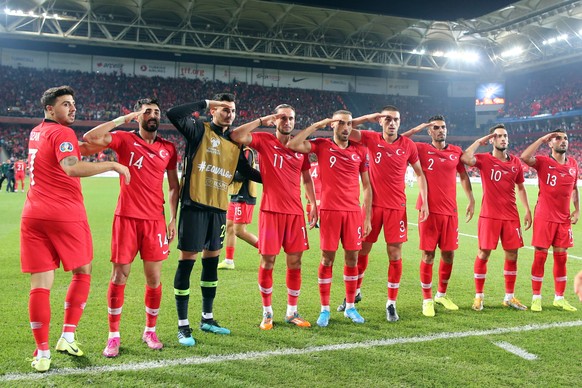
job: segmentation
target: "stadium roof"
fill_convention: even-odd
[[[281,1],[238,0],[20,0],[0,2],[0,37],[152,50],[245,58],[366,68],[486,74],[540,67],[552,63],[576,62],[582,59],[582,0],[521,0],[503,8],[474,18],[445,21],[412,18],[313,6]]]

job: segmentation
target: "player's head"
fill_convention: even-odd
[[[140,116],[138,120],[140,128],[148,132],[153,132],[157,131],[160,123],[161,114],[159,101],[155,98],[142,98],[136,102],[134,107],[134,111],[140,111],[145,108],[145,112]]]
[[[230,93],[219,93],[214,96],[212,100],[223,102],[226,106],[222,107],[222,106],[210,109],[210,113],[213,119],[213,123],[221,127],[229,127],[233,122],[236,116],[235,96]]]
[[[553,152],[555,152],[559,154],[563,154],[567,152],[569,144],[568,136],[564,129],[559,128],[552,131],[555,135],[548,143]]]
[[[336,141],[340,141],[344,142],[348,141],[350,134],[352,130],[352,112],[345,110],[339,110],[333,113],[332,119],[338,120],[330,124],[334,132],[334,138]]]
[[[443,144],[446,140],[447,133],[447,129],[445,121],[445,117],[442,115],[435,115],[430,117],[428,121],[430,123],[428,131],[429,136],[431,137],[433,142],[437,142],[438,143],[443,142]]]
[[[493,146],[496,149],[503,152],[507,149],[509,143],[508,136],[508,132],[503,124],[498,124],[489,129],[489,134],[495,134],[495,137],[491,138],[489,141]]]
[[[284,114],[284,116],[276,120],[275,121],[276,131],[283,135],[290,135],[294,128],[295,124],[295,119],[296,115],[295,110],[291,105],[287,104],[281,104],[274,108],[273,113],[276,114]]]
[[[48,89],[43,94],[40,101],[45,113],[45,118],[53,120],[63,125],[70,125],[74,122],[76,111],[74,97],[74,90],[69,86],[60,86]]]
[[[398,108],[392,105],[386,105],[381,109],[380,113],[388,116],[380,118],[379,122],[382,127],[384,133],[389,136],[394,136],[397,134],[400,124],[400,113]]]

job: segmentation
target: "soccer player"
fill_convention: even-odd
[[[226,269],[231,270],[235,269],[234,256],[237,237],[258,249],[258,237],[247,230],[247,226],[252,222],[257,193],[256,190],[256,183],[243,176],[237,171],[235,173],[234,180],[229,187],[230,201],[226,217],[225,259],[218,264],[218,269]],[[249,164],[255,169],[257,165],[254,152],[250,147],[243,147],[243,153]]]
[[[176,215],[179,192],[176,149],[172,143],[161,138],[157,133],[161,114],[159,103],[157,99],[144,98],[137,101],[133,112],[100,125],[86,133],[83,137],[90,145],[109,148],[117,152],[119,162],[128,167],[133,178],[130,185],[121,185],[120,193],[113,223],[111,247],[111,260],[113,267],[107,295],[109,333],[107,345],[103,352],[104,357],[118,357],[120,345],[120,325],[122,309],[124,304],[124,292],[132,264],[138,252],[142,260],[146,282],[144,295],[146,318],[146,323],[142,338],[150,349],[161,349],[163,345],[156,335],[156,323],[162,295],[162,287],[160,279],[162,263],[168,258],[169,244],[173,239],[176,231]],[[170,219],[166,227],[163,190],[164,176],[166,171],[169,185]],[[138,131],[110,131],[122,124],[130,122],[135,119],[139,122]]]
[[[21,192],[24,192],[24,184],[26,167],[26,163],[22,160],[17,160],[14,164],[15,177],[14,186],[14,191],[17,192],[18,190],[18,182],[20,182],[21,186]]]
[[[577,186],[578,168],[577,162],[571,157],[566,156],[568,149],[568,136],[563,129],[557,129],[537,139],[520,154],[522,161],[537,170],[538,176],[539,193],[534,212],[534,218],[532,244],[535,249],[534,258],[532,266],[532,288],[533,294],[531,310],[537,312],[542,311],[541,290],[544,273],[544,267],[550,245],[553,250],[554,266],[553,270],[555,294],[553,305],[567,311],[577,311],[564,297],[567,278],[567,249],[573,246],[573,235],[571,225],[577,223],[579,216],[579,195]],[[549,144],[550,150],[550,156],[535,155],[540,146],[545,143]],[[570,213],[570,200],[574,206],[574,211]]]
[[[39,372],[47,371],[51,364],[51,354],[49,348],[49,328],[51,319],[50,294],[57,268],[62,264],[65,271],[72,271],[73,275],[66,295],[63,330],[55,350],[77,356],[84,355],[75,339],[75,332],[88,298],[91,275],[91,264],[93,253],[92,241],[81,191],[80,178],[114,170],[124,177],[127,184],[130,180],[130,173],[126,166],[114,162],[92,163],[81,161],[80,147],[74,132],[69,126],[74,123],[76,110],[73,90],[69,85],[47,89],[40,99],[46,118],[32,130],[29,139],[30,188],[24,205],[21,222],[21,272],[32,274],[29,301],[29,319],[36,345],[32,367]]]
[[[310,323],[301,317],[297,307],[301,286],[301,260],[303,251],[309,249],[307,233],[301,200],[301,176],[303,179],[307,195],[311,202],[315,205],[315,197],[313,185],[309,171],[309,162],[307,156],[299,154],[287,148],[295,123],[295,110],[291,105],[283,104],[276,107],[273,114],[242,125],[231,134],[235,141],[249,146],[256,150],[259,155],[259,167],[264,180],[259,219],[259,250],[261,258],[258,274],[258,281],[263,307],[263,318],[259,328],[270,331],[273,327],[272,293],[273,285],[273,270],[276,257],[283,246],[285,252],[287,268],[286,274],[287,300],[286,322],[301,327],[311,327]],[[251,130],[264,125],[276,125],[276,135],[265,132],[256,132],[251,134]],[[311,228],[317,221],[317,206],[313,206],[310,213]]]
[[[420,278],[423,296],[422,314],[432,318],[435,314],[434,303],[442,304],[447,310],[458,310],[458,306],[446,295],[448,284],[452,271],[455,251],[458,247],[458,220],[456,194],[456,177],[458,172],[462,187],[469,201],[466,211],[466,222],[470,221],[474,212],[474,199],[470,181],[463,164],[460,159],[463,153],[460,147],[446,143],[447,130],[445,118],[439,114],[428,119],[428,133],[431,138],[431,143],[416,143],[422,168],[426,178],[428,190],[427,196],[430,213],[425,222],[419,222],[420,249],[422,250],[422,259],[420,265]],[[433,265],[437,246],[441,249],[441,258],[439,266],[439,280],[437,294],[433,301],[432,291]],[[402,135],[412,135],[421,131],[426,125],[422,124]],[[417,202],[417,209],[421,209],[423,202],[420,195]]]
[[[339,110],[334,113],[332,117],[318,122],[305,129],[289,142],[288,147],[300,153],[313,153],[317,155],[322,183],[320,242],[322,257],[319,268],[318,277],[321,305],[321,311],[316,324],[321,327],[328,326],[330,318],[330,308],[329,304],[333,266],[340,239],[344,249],[344,274],[346,306],[343,315],[356,323],[364,323],[364,319],[355,308],[355,302],[358,274],[357,261],[359,252],[362,247],[362,239],[371,232],[371,215],[372,193],[368,171],[368,158],[366,146],[348,140],[352,129],[352,113],[345,110]],[[330,124],[333,129],[333,139],[315,139],[307,141],[307,137],[320,128],[324,128]],[[363,185],[364,211],[360,207],[360,177]],[[366,217],[363,221],[362,211]]]
[[[373,195],[371,224],[372,230],[362,243],[362,248],[359,253],[357,262],[358,274],[356,301],[361,299],[360,289],[368,262],[368,257],[373,245],[378,239],[380,231],[384,226],[384,237],[387,244],[387,253],[389,261],[388,272],[386,316],[388,321],[395,322],[400,319],[396,309],[396,303],[402,272],[402,245],[407,239],[407,224],[405,182],[404,177],[409,165],[416,173],[421,197],[423,198],[420,219],[421,223],[425,220],[429,212],[428,204],[426,198],[426,180],[419,162],[417,148],[413,141],[406,137],[399,136],[398,131],[400,124],[400,113],[397,107],[390,105],[381,108],[381,113],[374,113],[354,119],[352,124],[360,124],[364,122],[379,122],[382,128],[382,133],[368,130],[361,130],[353,129],[350,134],[350,139],[361,143],[367,147],[371,159],[369,173]],[[345,300],[337,309],[338,311],[345,311]]]
[[[233,94],[222,93],[215,96],[213,100],[207,100],[175,106],[167,111],[167,116],[172,123],[186,139],[186,145],[184,161],[185,165],[181,194],[180,217],[178,221],[178,247],[180,255],[174,281],[174,289],[178,318],[178,342],[185,346],[193,346],[195,342],[188,318],[188,306],[190,290],[190,276],[198,253],[202,251],[202,268],[200,282],[202,297],[202,316],[200,327],[202,331],[218,334],[230,334],[230,330],[219,325],[214,318],[213,307],[218,281],[217,268],[226,228],[226,213],[228,206],[228,187],[233,179],[236,170],[247,177],[252,173],[251,179],[260,183],[260,174],[251,168],[246,159],[242,158],[240,147],[231,140],[231,125],[236,115],[236,106]],[[193,118],[192,113],[209,108],[212,121],[208,122]]]
[[[319,171],[319,167],[316,154],[311,153],[308,155],[310,163],[310,175],[313,182],[315,195],[316,203],[318,210],[320,206],[321,194],[321,181]],[[311,211],[312,205],[306,195],[307,200],[306,209],[307,215],[309,215]],[[317,229],[319,226],[317,223],[315,226]]]
[[[480,138],[467,148],[461,158],[462,162],[469,166],[475,166],[480,170],[483,192],[482,204],[478,224],[479,249],[474,264],[474,278],[476,293],[472,308],[477,311],[483,310],[484,294],[483,290],[487,272],[487,264],[492,250],[496,249],[500,239],[505,253],[504,273],[505,283],[505,295],[502,306],[523,310],[528,309],[514,295],[517,270],[518,249],[524,245],[522,235],[519,215],[516,204],[516,185],[519,199],[525,209],[524,224],[526,230],[530,229],[532,221],[531,213],[524,184],[523,170],[521,162],[516,156],[508,154],[507,149],[509,143],[508,134],[503,124],[498,124],[491,128],[488,135]],[[486,146],[489,142],[493,147],[491,153],[475,153],[480,146]]]

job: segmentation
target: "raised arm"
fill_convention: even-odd
[[[297,152],[304,153],[309,153],[311,150],[311,143],[308,141],[306,139],[317,130],[321,128],[324,128],[331,123],[338,120],[328,118],[313,124],[302,131],[301,131],[287,143],[287,147]]]
[[[535,141],[524,150],[521,155],[521,160],[526,164],[531,167],[535,164],[536,160],[535,156],[536,152],[541,145],[550,141],[554,137],[560,135],[556,133],[550,133],[541,137]]]
[[[136,119],[146,111],[145,106],[142,110],[125,115],[99,125],[90,130],[83,135],[83,140],[93,146],[108,147],[112,140],[110,131],[121,125],[129,123],[133,120]]]
[[[361,139],[361,134],[360,130],[356,129],[355,127],[366,122],[370,122],[379,123],[380,117],[386,117],[386,114],[376,113],[372,113],[367,115],[366,115],[355,118],[352,121],[352,126],[353,128],[350,134],[349,139],[359,142]]]
[[[524,230],[528,230],[532,225],[532,221],[531,208],[530,210],[527,194],[527,192],[523,183],[517,184],[518,192],[517,190],[518,197],[521,203],[525,210],[524,221]]]
[[[477,149],[481,146],[485,146],[491,138],[496,136],[495,132],[485,136],[478,139],[467,148],[461,157],[461,161],[465,164],[471,167],[476,164],[476,159],[474,155]]]
[[[430,126],[430,123],[423,123],[401,134],[401,136],[408,137],[410,137],[409,138],[418,133],[422,131],[429,126]]]
[[[419,194],[422,200],[422,205],[421,205],[419,221],[421,222],[425,221],[428,217],[429,213],[428,201],[427,196],[427,185],[426,178],[422,169],[419,161],[418,161],[411,165],[417,177],[417,181],[419,188]]]
[[[473,195],[471,183],[468,175],[466,171],[460,171],[459,173],[461,185],[469,201],[466,210],[466,222],[469,222],[472,218],[474,214],[475,200]]]
[[[246,145],[250,144],[252,140],[252,136],[251,132],[255,129],[261,126],[273,126],[276,120],[286,115],[282,113],[278,113],[259,118],[253,121],[244,124],[238,127],[232,131],[230,136],[232,140],[240,144]]]

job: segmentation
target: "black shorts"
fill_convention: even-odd
[[[183,251],[200,252],[204,250],[215,251],[221,249],[226,232],[226,212],[214,212],[203,210],[188,206],[181,206],[178,227],[178,249]]]

